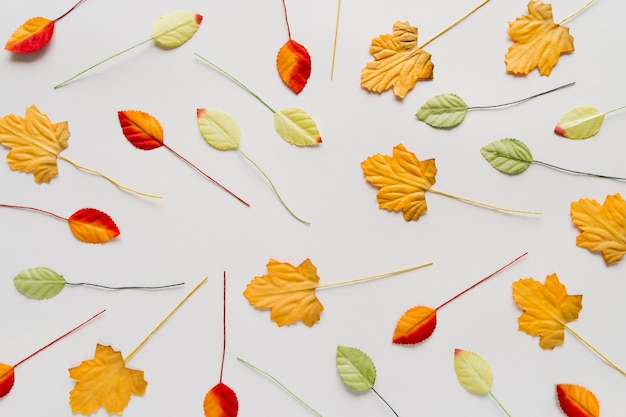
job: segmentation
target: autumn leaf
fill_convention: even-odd
[[[43,47],[50,41],[54,33],[55,21],[44,17],[35,17],[29,19],[18,28],[13,33],[5,45],[5,50],[16,53],[28,53],[33,52]]]
[[[539,346],[545,349],[552,349],[556,346],[564,343],[564,331],[567,323],[577,319],[579,312],[582,308],[582,295],[568,295],[566,287],[560,283],[556,274],[547,275],[544,285],[530,277],[513,282],[513,297],[516,305],[524,311],[518,319],[519,329],[532,336],[540,336]]]
[[[596,396],[590,391],[582,386],[571,384],[557,384],[556,389],[559,405],[565,415],[569,417],[600,417],[600,405]]]
[[[0,398],[1,398],[8,394],[11,390],[14,384],[15,378],[14,371],[14,367],[6,364],[0,363]]]
[[[235,417],[238,413],[238,400],[234,391],[222,382],[221,382],[216,385],[206,394],[203,405],[205,417]]]
[[[297,94],[301,92],[305,86],[311,74],[311,58],[306,48],[297,42],[289,39],[280,49],[277,55],[276,62],[278,72],[282,80],[293,92]]]
[[[118,236],[120,232],[112,218],[105,213],[99,210],[91,208],[85,208],[77,211],[68,218],[68,223],[71,230],[75,237],[82,241],[89,243],[104,243]]]
[[[589,138],[595,135],[601,128],[606,114],[593,106],[587,105],[579,105],[567,111],[559,120],[554,130],[555,133],[570,139],[580,140]]]
[[[486,394],[490,392],[493,382],[493,373],[489,364],[479,355],[473,352],[461,349],[454,349],[454,367],[455,373],[460,384],[468,391],[475,394]]]
[[[423,341],[432,335],[437,325],[437,310],[433,308],[425,306],[417,306],[411,308],[404,313],[398,321],[395,328],[392,340],[393,344],[416,344]]]

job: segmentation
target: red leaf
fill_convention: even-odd
[[[416,344],[428,338],[433,332],[436,326],[436,310],[432,308],[424,306],[416,306],[406,311],[401,318],[397,322],[392,341],[396,344]]]
[[[12,388],[14,384],[14,367],[12,366],[0,363],[0,398],[1,398],[8,394]]]
[[[303,90],[311,74],[311,58],[306,48],[300,44],[290,39],[281,47],[277,55],[276,63],[279,74],[284,83],[295,93],[297,94]]]
[[[206,395],[204,401],[204,407],[205,417],[235,417],[238,413],[238,400],[234,391],[226,385],[220,382],[211,389]]]
[[[54,31],[55,21],[42,17],[35,17],[27,20],[24,24],[14,31],[10,38],[5,45],[5,49],[11,52],[22,53],[29,53],[38,50],[47,44],[52,37]]]
[[[72,215],[68,220],[70,228],[75,237],[82,241],[89,243],[104,243],[116,237],[120,234],[119,230],[115,223],[109,215],[96,209],[90,208],[85,208],[79,210]]]
[[[559,404],[563,412],[569,417],[599,417],[599,402],[596,397],[592,392],[581,386],[570,384],[557,384],[556,388]]]
[[[159,121],[154,117],[142,111],[132,110],[118,111],[118,116],[123,133],[133,146],[143,150],[151,150],[163,146],[163,130]]]

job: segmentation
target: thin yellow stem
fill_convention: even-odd
[[[333,49],[331,65],[331,70],[330,79],[333,80],[334,70],[335,64],[335,60],[337,44],[339,26],[340,16],[341,4],[341,0],[338,0],[337,10],[336,23],[334,39],[333,44]]]
[[[626,372],[620,368],[599,351],[582,337],[582,336],[566,325],[565,324],[565,329],[569,331],[573,335],[580,341],[589,348],[608,364],[623,375],[626,376]]]
[[[143,193],[122,185],[116,181],[111,178],[100,172],[81,165],[77,163],[62,155],[57,155],[57,157],[69,163],[77,168],[97,175],[107,180],[119,188],[136,194],[152,198],[164,198],[161,196],[151,194]]]
[[[460,18],[451,24],[436,35],[427,41],[418,48],[422,49],[430,43],[442,35],[446,32],[454,27],[472,14],[490,1],[491,0],[484,0],[477,6]]]
[[[205,277],[205,278],[196,285],[177,305],[148,335],[124,360],[124,362],[128,362],[148,340],[152,336],[161,328],[164,324],[184,303],[209,279]]]
[[[436,190],[432,188],[428,190],[434,193],[438,194],[455,199],[461,201],[479,206],[499,211],[515,213],[527,214],[531,214],[536,215],[542,214],[541,212],[533,211],[528,211],[513,209],[504,208],[476,201],[461,197],[451,194]]]
[[[567,21],[573,18],[581,13],[598,0],[591,0],[588,2],[582,7],[577,11],[563,19],[557,24],[561,25],[563,24]]]
[[[383,278],[402,273],[407,272],[418,269],[428,266],[433,265],[433,262],[429,262],[423,264],[403,269],[374,276],[358,279],[331,284],[327,284],[316,287],[319,289],[334,287],[352,284]]]

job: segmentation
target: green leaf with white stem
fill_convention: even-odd
[[[554,130],[558,134],[567,138],[576,140],[587,139],[595,135],[600,129],[604,120],[605,114],[594,106],[586,105],[579,105],[567,111],[558,122]]]
[[[164,48],[170,49],[179,47],[193,37],[197,31],[203,19],[202,15],[194,12],[182,10],[171,12],[160,17],[153,25],[151,36],[155,43]]]
[[[516,139],[505,138],[490,143],[481,148],[480,152],[491,165],[496,169],[504,173],[512,175],[518,174],[525,171],[533,162],[533,158],[530,149],[522,142]]]
[[[493,373],[489,364],[478,354],[465,350],[459,349],[455,349],[454,354],[454,367],[455,373],[460,384],[468,391],[475,394],[486,394],[490,392],[493,382]]]
[[[435,128],[451,128],[458,125],[464,120],[469,108],[467,104],[457,95],[448,93],[437,95],[428,99],[416,113],[416,117],[420,120]]]
[[[51,298],[59,294],[66,284],[66,280],[61,275],[46,267],[38,267],[24,270],[15,276],[13,280],[17,290],[24,295],[30,298],[41,300]]]
[[[347,386],[358,391],[365,391],[373,388],[376,377],[376,369],[372,360],[365,353],[358,349],[345,346],[338,346],[336,350],[336,366],[340,377]]]
[[[297,108],[286,108],[274,113],[274,122],[277,133],[286,141],[291,144],[298,146],[312,146],[319,145],[322,141],[321,137],[315,122],[304,110]]]
[[[198,124],[201,134],[208,144],[217,149],[222,151],[238,149],[240,145],[241,137],[241,131],[238,122],[230,115],[223,111],[215,109],[197,109]]]

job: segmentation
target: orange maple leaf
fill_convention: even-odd
[[[554,22],[552,12],[552,5],[543,3],[539,0],[531,0],[527,5],[529,14],[518,17],[515,21],[509,22],[509,35],[515,43],[509,48],[505,56],[506,67],[507,71],[517,75],[525,75],[537,67],[541,75],[549,76],[553,68],[557,63],[561,54],[574,51],[574,39],[569,33],[569,29]]]
[[[101,406],[110,414],[121,414],[130,401],[132,395],[144,395],[148,383],[144,379],[144,372],[127,368],[120,352],[116,351],[109,346],[97,344],[94,359],[83,361],[79,366],[69,369],[70,377],[78,381],[70,393],[70,403],[73,413],[90,414],[95,413]]]
[[[271,309],[271,319],[281,326],[291,324],[301,319],[306,326],[311,326],[319,320],[324,307],[315,295],[315,291],[318,286],[319,280],[316,268],[308,258],[297,267],[271,259],[267,265],[268,275],[257,276],[248,284],[243,294],[253,306],[263,309]]]
[[[567,323],[578,318],[578,314],[582,307],[582,295],[568,295],[566,287],[560,283],[556,274],[550,274],[546,279],[544,285],[530,277],[513,282],[513,296],[515,303],[524,311],[518,319],[519,329],[530,335],[540,337],[539,345],[544,349],[552,349],[556,346],[564,343],[564,333]]]
[[[419,79],[432,79],[434,66],[430,59],[431,55],[420,48],[417,43],[418,39],[418,29],[409,25],[409,23],[397,21],[393,26],[393,34],[383,34],[373,39],[369,49],[375,60],[368,62],[361,72],[361,86],[371,91],[379,93],[392,88],[397,98],[404,98],[408,92],[413,88]]]
[[[429,190],[435,182],[435,176],[437,172],[434,159],[419,161],[416,155],[406,149],[402,143],[393,148],[393,156],[379,154],[373,155],[361,163],[366,180],[379,189],[377,196],[380,208],[395,211],[402,210],[405,221],[419,220],[420,215],[428,211],[425,196],[425,191]]]
[[[626,202],[619,193],[607,196],[602,206],[597,201],[586,198],[571,203],[571,215],[573,223],[578,227],[581,232],[576,239],[576,245],[597,252],[601,252],[607,265],[621,260],[626,251]]]

